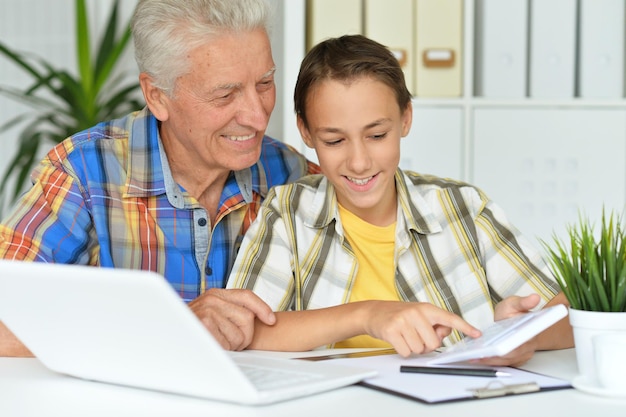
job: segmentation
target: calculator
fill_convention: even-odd
[[[447,348],[438,355],[427,361],[428,364],[443,364],[504,355],[508,353],[541,332],[554,324],[568,314],[568,308],[564,305],[560,304],[554,306],[500,320],[482,330],[482,336],[475,338],[467,337]]]

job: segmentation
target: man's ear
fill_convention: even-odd
[[[164,92],[153,84],[151,75],[142,72],[139,76],[139,82],[147,105],[152,114],[160,121],[166,121],[169,117],[168,107],[166,104],[169,99]]]
[[[413,113],[412,104],[413,103],[409,102],[406,107],[402,115],[402,137],[403,137],[407,136],[410,130],[412,123],[412,119]]]
[[[297,117],[297,126],[303,140],[307,147],[314,149],[312,148],[314,148],[312,139],[311,138],[310,133],[303,120],[301,116],[299,114]]]

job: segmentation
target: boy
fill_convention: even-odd
[[[305,143],[316,151],[323,175],[311,176],[290,185],[278,187],[271,192],[245,238],[229,280],[230,288],[250,288],[278,312],[273,327],[257,322],[251,348],[275,350],[305,350],[332,343],[336,347],[371,347],[392,345],[399,354],[424,353],[461,339],[461,332],[475,338],[491,322],[565,300],[538,252],[509,225],[501,210],[479,190],[467,184],[399,170],[400,140],[409,133],[412,120],[412,105],[400,65],[386,47],[359,35],[326,40],[312,49],[302,62],[294,96],[298,127]],[[534,350],[572,346],[571,330],[566,319],[506,357],[490,359],[492,364],[518,364],[530,359]]]

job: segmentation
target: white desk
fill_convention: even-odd
[[[537,393],[499,398],[432,405],[428,405],[358,386],[352,386],[322,394],[262,407],[247,407],[79,380],[50,372],[35,359],[0,358],[0,416],[5,417],[76,417],[165,416],[169,417],[208,416],[226,417],[231,416],[305,417],[342,416],[366,417],[371,416],[430,416],[445,417],[472,416],[525,417],[544,416],[593,417],[626,416],[626,400],[611,399],[593,396],[571,389]],[[570,380],[577,375],[577,370],[574,350],[568,350],[539,353],[523,368]]]

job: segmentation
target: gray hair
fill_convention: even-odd
[[[190,72],[190,63],[187,56],[190,51],[210,41],[215,36],[225,32],[244,32],[261,29],[269,33],[270,7],[267,0],[140,0],[136,7],[131,23],[135,49],[135,57],[140,71],[149,74],[153,79],[153,84],[169,95],[173,95],[177,78]]]

